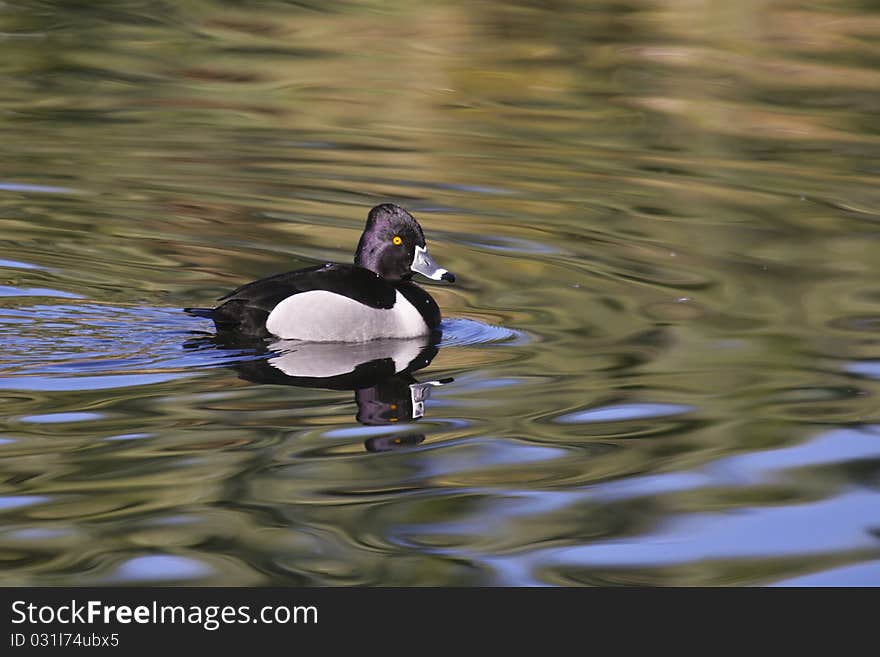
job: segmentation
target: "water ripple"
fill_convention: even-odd
[[[633,403],[616,405],[590,409],[564,415],[557,418],[557,422],[568,423],[578,423],[611,422],[638,419],[667,417],[687,413],[694,411],[696,407],[679,404],[649,403]]]
[[[0,182],[0,191],[24,192],[33,193],[60,194],[72,194],[79,192],[74,189],[62,187],[21,183]]]
[[[778,581],[768,586],[777,587],[880,587],[880,560],[876,560],[865,563],[855,564],[794,577]]]
[[[146,307],[129,307],[84,303],[79,305],[38,305],[0,310],[0,335],[9,335],[1,372],[8,376],[0,378],[0,386],[9,389],[34,390],[71,390],[80,385],[89,389],[96,389],[161,382],[195,374],[199,368],[224,365],[243,359],[255,358],[254,350],[240,349],[188,348],[186,343],[202,325],[176,308]],[[24,375],[15,379],[11,374]]]
[[[443,333],[440,347],[457,347],[479,345],[492,345],[499,344],[517,346],[525,344],[530,341],[529,335],[520,330],[485,323],[475,320],[464,318],[451,318],[442,320],[441,329]]]
[[[636,3],[623,15],[618,3],[531,3],[527,13],[502,2],[395,4],[396,39],[386,39],[388,16],[349,2],[328,13],[316,3],[191,3],[119,2],[113,3],[19,3],[0,47],[4,71],[4,173],[0,182],[0,378],[1,584],[20,586],[147,583],[315,585],[675,584],[857,584],[877,582],[880,462],[876,401],[880,396],[880,289],[877,282],[878,159],[876,42],[880,20],[875,4],[732,3],[721,18],[714,3]],[[457,286],[431,286],[444,315],[442,344],[430,365],[358,394],[271,383],[241,362],[261,355],[212,345],[213,324],[181,313],[179,306],[204,304],[245,281],[329,259],[349,261],[370,206],[395,201],[415,212],[439,261],[460,276]],[[446,381],[406,433],[355,426],[398,402],[410,379]],[[56,28],[39,41],[23,38],[44,32],[48,5]]]

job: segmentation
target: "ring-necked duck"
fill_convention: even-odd
[[[416,272],[434,280],[455,281],[455,275],[438,265],[428,253],[423,231],[411,214],[395,204],[381,204],[371,210],[357,248],[354,265],[326,264],[272,276],[242,286],[220,299],[223,303],[211,309],[187,309],[189,313],[213,319],[218,331],[245,337],[274,337],[320,342],[363,342],[383,338],[408,338],[426,335],[440,326],[440,311],[432,296],[409,280]]]

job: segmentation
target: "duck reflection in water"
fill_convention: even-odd
[[[425,403],[434,387],[453,382],[452,378],[420,382],[412,374],[428,366],[438,352],[439,330],[431,335],[406,339],[386,339],[360,343],[322,343],[293,340],[277,340],[261,347],[268,357],[231,363],[242,379],[258,383],[354,391],[357,408],[356,421],[367,426],[393,426],[421,419],[425,413]],[[388,451],[417,445],[424,441],[425,434],[390,432],[365,439],[364,446],[370,452]],[[206,337],[190,341],[186,346],[197,347],[212,344],[219,347],[232,346],[220,337]]]

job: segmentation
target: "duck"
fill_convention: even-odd
[[[416,273],[435,281],[455,282],[455,275],[435,262],[428,251],[424,233],[418,222],[407,210],[393,203],[383,203],[370,210],[355,253],[354,264],[328,263],[270,276],[242,285],[219,299],[213,308],[184,308],[189,314],[212,319],[218,333],[243,339],[270,338],[316,342],[334,342],[357,343],[383,339],[407,339],[430,335],[439,330],[441,319],[439,307],[431,295],[411,280]]]

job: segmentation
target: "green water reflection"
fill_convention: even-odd
[[[880,12],[870,3],[628,1],[624,2],[259,2],[211,1],[11,2],[0,3],[0,345],[0,584],[14,585],[154,583],[387,585],[656,584],[880,583],[880,333],[880,187]],[[185,346],[211,326],[181,313],[260,276],[330,260],[349,262],[370,206],[399,201],[420,219],[435,257],[459,276],[456,287],[429,286],[444,313],[444,343],[419,380],[455,378],[433,392],[417,427],[424,440],[400,450],[367,453],[352,392],[254,383],[229,364],[248,355]]]

